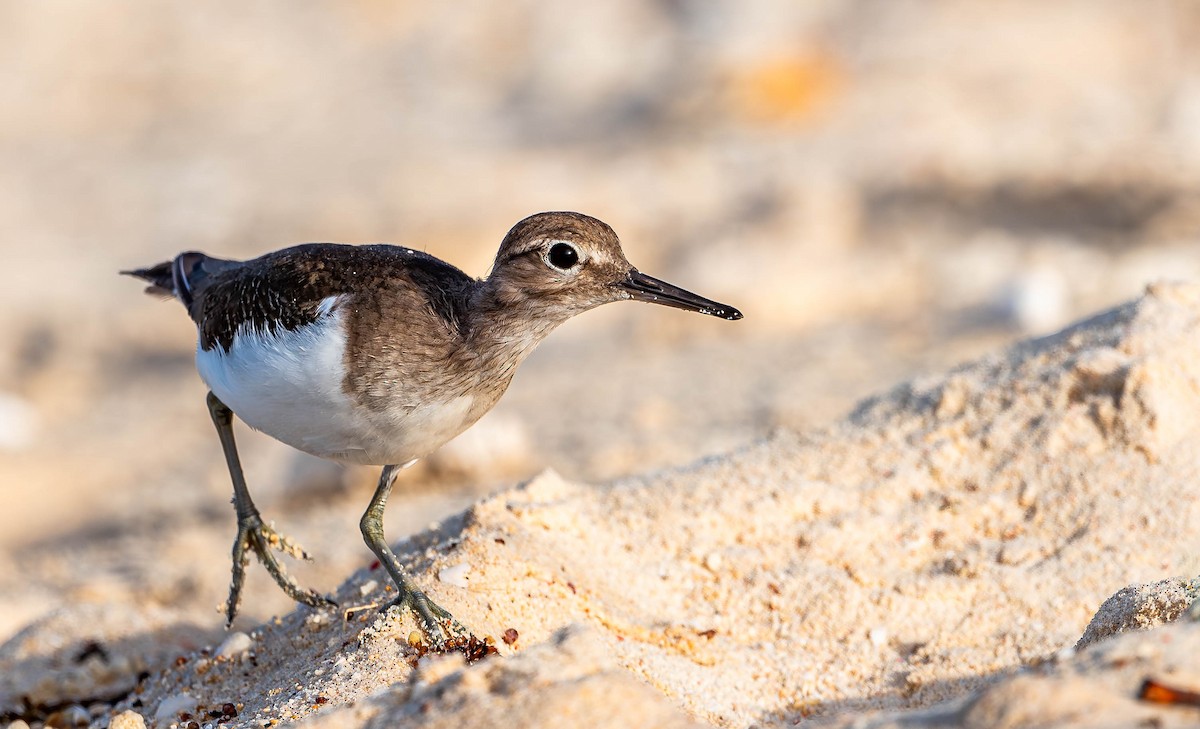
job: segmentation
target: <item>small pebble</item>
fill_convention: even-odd
[[[703,564],[705,568],[714,573],[720,570],[723,562],[721,554],[717,552],[712,552],[703,557]]]
[[[374,592],[378,587],[378,582],[375,580],[368,580],[359,587],[361,596],[365,597]]]
[[[1051,331],[1059,327],[1068,318],[1069,294],[1066,279],[1058,269],[1046,265],[1034,267],[1019,274],[1009,287],[1005,303],[1005,307],[1014,322],[1027,332],[1038,333]]]
[[[144,718],[138,713],[131,710],[128,710],[112,718],[108,729],[146,729],[146,724]]]
[[[245,633],[238,631],[230,634],[224,639],[216,651],[216,656],[221,657],[230,658],[238,656],[248,651],[253,645],[252,639]]]

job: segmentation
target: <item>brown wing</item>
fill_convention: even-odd
[[[383,245],[359,246],[319,243],[295,246],[240,263],[230,262],[209,274],[190,291],[194,299],[188,311],[200,330],[200,346],[207,351],[218,345],[228,351],[239,328],[245,326],[265,331],[292,330],[313,322],[325,313],[321,303],[334,296],[387,288],[403,281],[422,291],[430,308],[460,332],[465,325],[467,298],[476,281],[458,269],[427,254],[402,247]]]

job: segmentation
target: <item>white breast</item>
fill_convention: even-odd
[[[336,296],[323,301],[320,309],[326,313],[313,323],[290,331],[280,329],[273,333],[245,327],[239,329],[228,352],[217,346],[210,350],[197,349],[196,362],[199,374],[212,391],[246,424],[298,449],[318,456],[353,463],[382,465],[404,463],[428,454],[465,428],[472,398],[460,397],[447,402],[427,402],[419,406],[374,412],[356,403],[345,390],[346,329],[344,311],[338,308]]]

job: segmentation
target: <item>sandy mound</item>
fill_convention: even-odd
[[[963,698],[925,710],[870,717],[850,717],[834,722],[834,726],[859,729],[892,729],[925,727],[945,729],[986,727],[994,729],[1024,727],[1195,727],[1200,720],[1200,706],[1195,695],[1173,704],[1162,689],[1193,691],[1200,685],[1200,626],[1192,623],[1155,630],[1150,634],[1126,636],[1099,644],[1095,649],[1065,661],[1050,661]],[[1152,700],[1152,689],[1158,688],[1157,700]]]
[[[182,713],[231,726],[257,726],[300,719],[321,726],[467,725],[684,726],[692,720],[723,726],[789,726],[807,717],[845,717],[861,710],[911,710],[967,694],[1032,663],[1046,670],[1003,680],[976,698],[914,718],[918,725],[947,716],[1004,717],[1003,726],[1092,721],[1093,712],[1120,704],[1137,716],[1185,710],[1132,703],[1136,672],[1122,651],[1200,687],[1199,629],[1185,625],[1108,642],[1061,665],[1048,659],[1067,656],[1104,599],[1125,585],[1198,574],[1196,415],[1200,410],[1200,287],[1159,284],[1140,299],[1048,338],[1031,341],[939,377],[907,384],[861,405],[851,417],[829,430],[804,436],[787,433],[739,453],[602,487],[567,483],[551,473],[479,503],[464,514],[399,545],[402,560],[431,595],[509,656],[465,668],[455,657],[417,657],[409,642],[413,618],[369,610],[330,614],[302,609],[216,648],[186,655],[151,674],[117,706],[169,723]],[[1121,599],[1090,633],[1106,634],[1176,616],[1191,594],[1185,586],[1173,602]],[[335,596],[344,608],[377,605],[387,598],[384,574],[366,569],[348,579]],[[33,655],[54,631],[24,633],[20,655]],[[1072,712],[1056,703],[1067,686]],[[0,656],[12,667],[12,644]]]
[[[1200,589],[1200,581],[1193,579],[1172,578],[1148,585],[1132,585],[1119,591],[1103,603],[1076,645],[1076,649],[1083,649],[1107,637],[1125,632],[1143,630],[1176,620],[1194,603],[1196,606],[1192,618],[1200,618],[1200,602],[1196,602]]]

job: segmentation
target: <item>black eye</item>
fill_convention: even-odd
[[[579,255],[576,249],[572,246],[566,243],[559,242],[553,245],[550,249],[548,255],[548,262],[556,268],[565,270],[573,267],[579,262]]]

